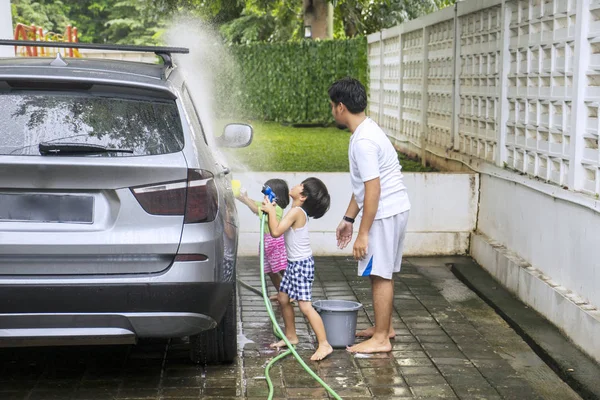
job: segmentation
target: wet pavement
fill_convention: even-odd
[[[296,319],[300,342],[297,349],[307,363],[344,399],[519,399],[579,399],[577,395],[553,373],[495,313],[452,275],[444,265],[453,258],[408,258],[395,281],[394,324],[397,334],[391,353],[371,356],[352,355],[343,350],[337,350],[323,362],[309,362],[316,340],[296,307]],[[186,340],[145,340],[136,346],[104,346],[4,349],[0,350],[0,399],[226,399],[266,399],[268,390],[264,377],[264,366],[277,353],[267,346],[275,340],[261,297],[239,286],[239,359],[232,365],[200,366],[189,363]],[[342,299],[358,301],[365,305],[358,318],[358,330],[370,326],[373,317],[368,280],[357,277],[354,261],[339,257],[317,257],[316,262],[317,277],[313,294],[314,299]],[[327,398],[328,394],[290,356],[274,366],[271,373],[275,388],[275,399],[302,399]],[[239,279],[259,288],[258,258],[242,258],[238,270]]]

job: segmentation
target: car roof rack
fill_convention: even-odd
[[[153,53],[160,57],[163,61],[165,68],[172,68],[173,64],[171,55],[175,53],[178,54],[189,54],[189,48],[175,47],[149,46],[121,45],[115,44],[101,44],[70,42],[57,42],[35,41],[13,40],[0,40],[0,46],[20,46],[43,47],[57,48],[80,49],[105,50],[136,52],[146,52]]]

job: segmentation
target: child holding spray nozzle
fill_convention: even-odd
[[[285,335],[289,342],[294,345],[298,343],[298,338],[296,332],[294,311],[290,299],[298,301],[298,306],[309,322],[318,340],[318,347],[310,360],[317,361],[323,359],[332,353],[333,349],[327,340],[326,334],[322,319],[312,305],[312,287],[314,279],[314,261],[310,244],[308,228],[309,217],[318,218],[322,217],[328,209],[330,204],[330,197],[327,189],[323,182],[316,178],[308,178],[298,185],[292,188],[289,194],[292,200],[292,207],[279,222],[276,218],[276,208],[266,195],[261,208],[269,217],[268,222],[271,234],[275,238],[284,236],[288,259],[288,265],[281,283],[278,298],[282,311],[285,327]],[[271,344],[271,348],[278,348],[287,346],[284,340]]]
[[[283,275],[287,266],[287,254],[283,237],[273,237],[269,231],[268,221],[265,221],[264,238],[264,270],[271,280],[278,293]],[[281,220],[283,216],[283,211],[289,203],[289,189],[287,183],[281,179],[270,179],[265,182],[265,186],[269,186],[273,191],[277,197],[276,201],[275,214],[273,218],[277,221]],[[254,213],[261,217],[263,212],[260,208],[262,202],[250,199],[244,191],[240,191],[240,195],[236,198],[243,203]],[[271,300],[277,300],[277,294],[270,297]]]

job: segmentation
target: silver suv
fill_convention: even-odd
[[[219,164],[215,147],[207,140],[196,108],[182,75],[171,63],[171,53],[188,51],[180,48],[89,45],[76,44],[82,47],[154,52],[163,58],[164,64],[148,64],[118,61],[52,58],[0,58],[0,346],[16,346],[115,343],[135,343],[138,338],[168,338],[190,336],[191,358],[197,362],[231,362],[237,354],[235,273],[238,221],[227,168]],[[247,125],[228,125],[218,144],[234,148],[246,146],[252,141],[252,128]],[[15,41],[0,41],[0,45],[15,45]]]

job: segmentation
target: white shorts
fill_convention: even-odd
[[[391,279],[393,273],[400,272],[408,219],[409,215],[408,211],[386,218],[374,220],[369,233],[369,239],[366,257],[358,262],[358,276],[364,276],[375,275],[387,279]]]

